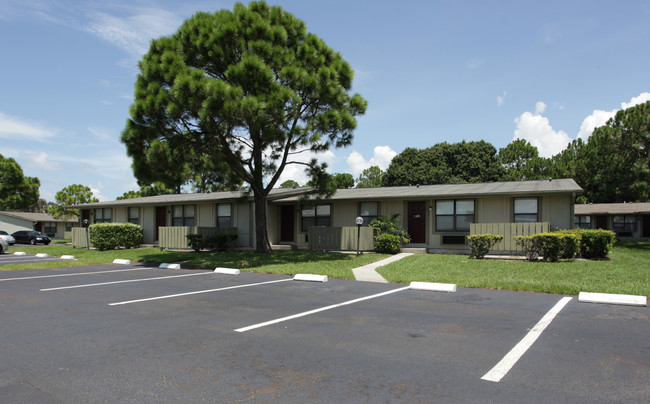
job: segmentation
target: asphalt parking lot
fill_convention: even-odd
[[[298,402],[443,402],[570,402],[575,403],[650,402],[650,356],[648,308],[578,303],[577,297],[504,291],[459,288],[455,294],[409,290],[405,285],[330,279],[327,283],[293,281],[291,277],[249,273],[225,275],[205,271],[173,270],[139,266],[97,265],[82,267],[0,272],[0,402],[59,403]],[[520,356],[496,381],[492,372],[536,330],[555,308],[554,315]]]
[[[12,246],[10,251],[6,253],[0,255],[0,265],[19,264],[26,264],[42,262],[55,261],[60,261],[62,258],[55,256],[36,256],[35,254],[31,254],[25,253],[25,255],[18,255],[14,254],[17,250]],[[24,246],[21,245],[19,249],[22,250]],[[30,251],[27,247],[26,251]],[[23,250],[18,252],[24,252]]]

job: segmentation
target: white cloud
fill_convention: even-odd
[[[530,112],[525,112],[514,120],[517,126],[514,132],[514,139],[525,139],[538,149],[540,156],[545,157],[550,157],[562,151],[572,140],[567,133],[561,130],[557,131],[552,128],[548,119],[540,114],[545,110],[546,106],[543,102],[536,103],[536,111],[534,114]]]
[[[28,152],[24,154],[24,158],[26,161],[26,165],[30,167],[36,169],[57,170],[65,170],[66,168],[62,165],[58,163],[51,160],[50,159],[48,154],[42,151],[37,153],[33,152]]]
[[[102,12],[94,12],[89,15],[91,22],[87,25],[86,30],[96,36],[117,46],[138,59],[149,49],[150,41],[161,36],[173,33],[182,23],[182,18],[168,10],[149,8],[133,9],[130,16],[119,17]]]
[[[468,60],[465,62],[465,66],[469,69],[474,70],[479,68],[485,64],[486,60],[483,58],[475,58]]]
[[[19,137],[25,140],[44,141],[52,137],[57,133],[54,130],[48,129],[37,123],[25,121],[19,118],[13,117],[0,113],[0,138],[13,139],[11,138]]]
[[[618,109],[614,109],[610,111],[595,110],[583,120],[577,138],[587,140],[593,132],[595,128],[602,126],[620,110]],[[631,98],[630,102],[621,102],[621,110],[627,109],[636,105],[650,101],[650,92],[642,92],[639,96]]]
[[[346,161],[350,167],[350,171],[353,176],[356,177],[362,173],[366,169],[372,166],[377,166],[383,170],[386,170],[397,153],[388,146],[375,146],[373,153],[373,157],[366,161],[364,157],[360,153],[353,151],[348,157]]]
[[[100,202],[109,200],[104,196],[101,194],[103,187],[102,183],[98,182],[95,186],[90,185],[90,187],[93,197],[97,198]]]
[[[497,107],[501,107],[503,104],[505,100],[507,94],[505,90],[502,95],[498,95],[497,98]]]

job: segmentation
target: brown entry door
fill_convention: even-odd
[[[164,226],[166,226],[166,207],[156,207],[156,240],[159,240],[159,227]]]
[[[596,216],[595,219],[595,229],[607,229],[607,216]]]
[[[411,238],[411,243],[425,243],[426,241],[425,235],[426,215],[426,202],[408,202],[408,228],[407,230]]]
[[[281,207],[281,217],[280,242],[294,242],[295,220],[294,209],[294,205],[286,205]]]

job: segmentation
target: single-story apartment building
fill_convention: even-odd
[[[61,239],[65,238],[65,233],[71,231],[72,227],[78,226],[78,218],[61,218],[57,219],[47,213],[24,212],[0,211],[0,229],[10,234],[19,230],[36,230],[54,239]]]
[[[398,214],[400,223],[412,237],[408,247],[424,248],[431,252],[467,249],[466,240],[472,223],[526,223],[547,222],[551,228],[568,229],[574,227],[574,199],[582,190],[573,179],[548,179],[530,181],[388,187],[338,190],[330,199],[303,198],[309,188],[275,189],[269,194],[267,216],[268,237],[272,245],[284,245],[307,249],[309,228],[313,226],[336,227],[356,227],[355,218],[362,217],[366,226],[374,218]],[[176,226],[193,226],[213,228],[232,228],[238,235],[237,248],[255,248],[254,204],[251,196],[243,192],[217,192],[205,194],[175,194],[93,203],[81,205],[82,219],[88,219],[90,223],[113,222],[130,222],[143,226],[144,243],[153,244],[158,242],[161,227]]]
[[[575,227],[594,229],[606,229],[615,231],[619,240],[646,240],[650,239],[650,203],[612,203],[580,204],[575,204]]]

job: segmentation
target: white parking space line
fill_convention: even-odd
[[[360,298],[351,300],[333,305],[328,306],[300,313],[253,325],[233,330],[237,332],[243,332],[290,320],[324,311],[333,309],[367,300],[376,298],[398,292],[410,289],[410,286],[405,287]]]
[[[0,282],[7,281],[22,280],[39,279],[43,278],[64,277],[70,276],[91,275],[119,272],[144,270],[150,268],[130,268],[132,269],[109,270],[102,270],[91,272],[70,273],[66,274],[44,275],[28,277],[22,277],[12,278],[0,279]]]
[[[30,263],[34,263],[51,261],[55,261],[62,260],[58,257],[47,257],[25,256],[19,256],[14,258],[3,258],[5,257],[0,258],[0,262],[3,264],[16,263],[21,263],[27,261]]]
[[[110,306],[124,305],[133,303],[137,303],[163,299],[179,297],[199,294],[215,292],[228,290],[248,287],[271,284],[275,283],[293,281],[291,277],[290,279],[286,279],[271,281],[249,284],[239,285],[233,286],[214,289],[196,291],[177,294],[133,300],[113,303],[107,304]]]
[[[116,284],[157,280],[176,278],[212,274],[212,272],[200,272],[202,273],[197,273],[178,275],[158,277],[127,280],[97,283],[80,285],[40,289],[40,291],[52,291],[68,289],[90,287]]]
[[[503,359],[480,379],[495,382],[499,382],[510,370],[532,345],[556,316],[573,297],[563,297],[527,334]]]

